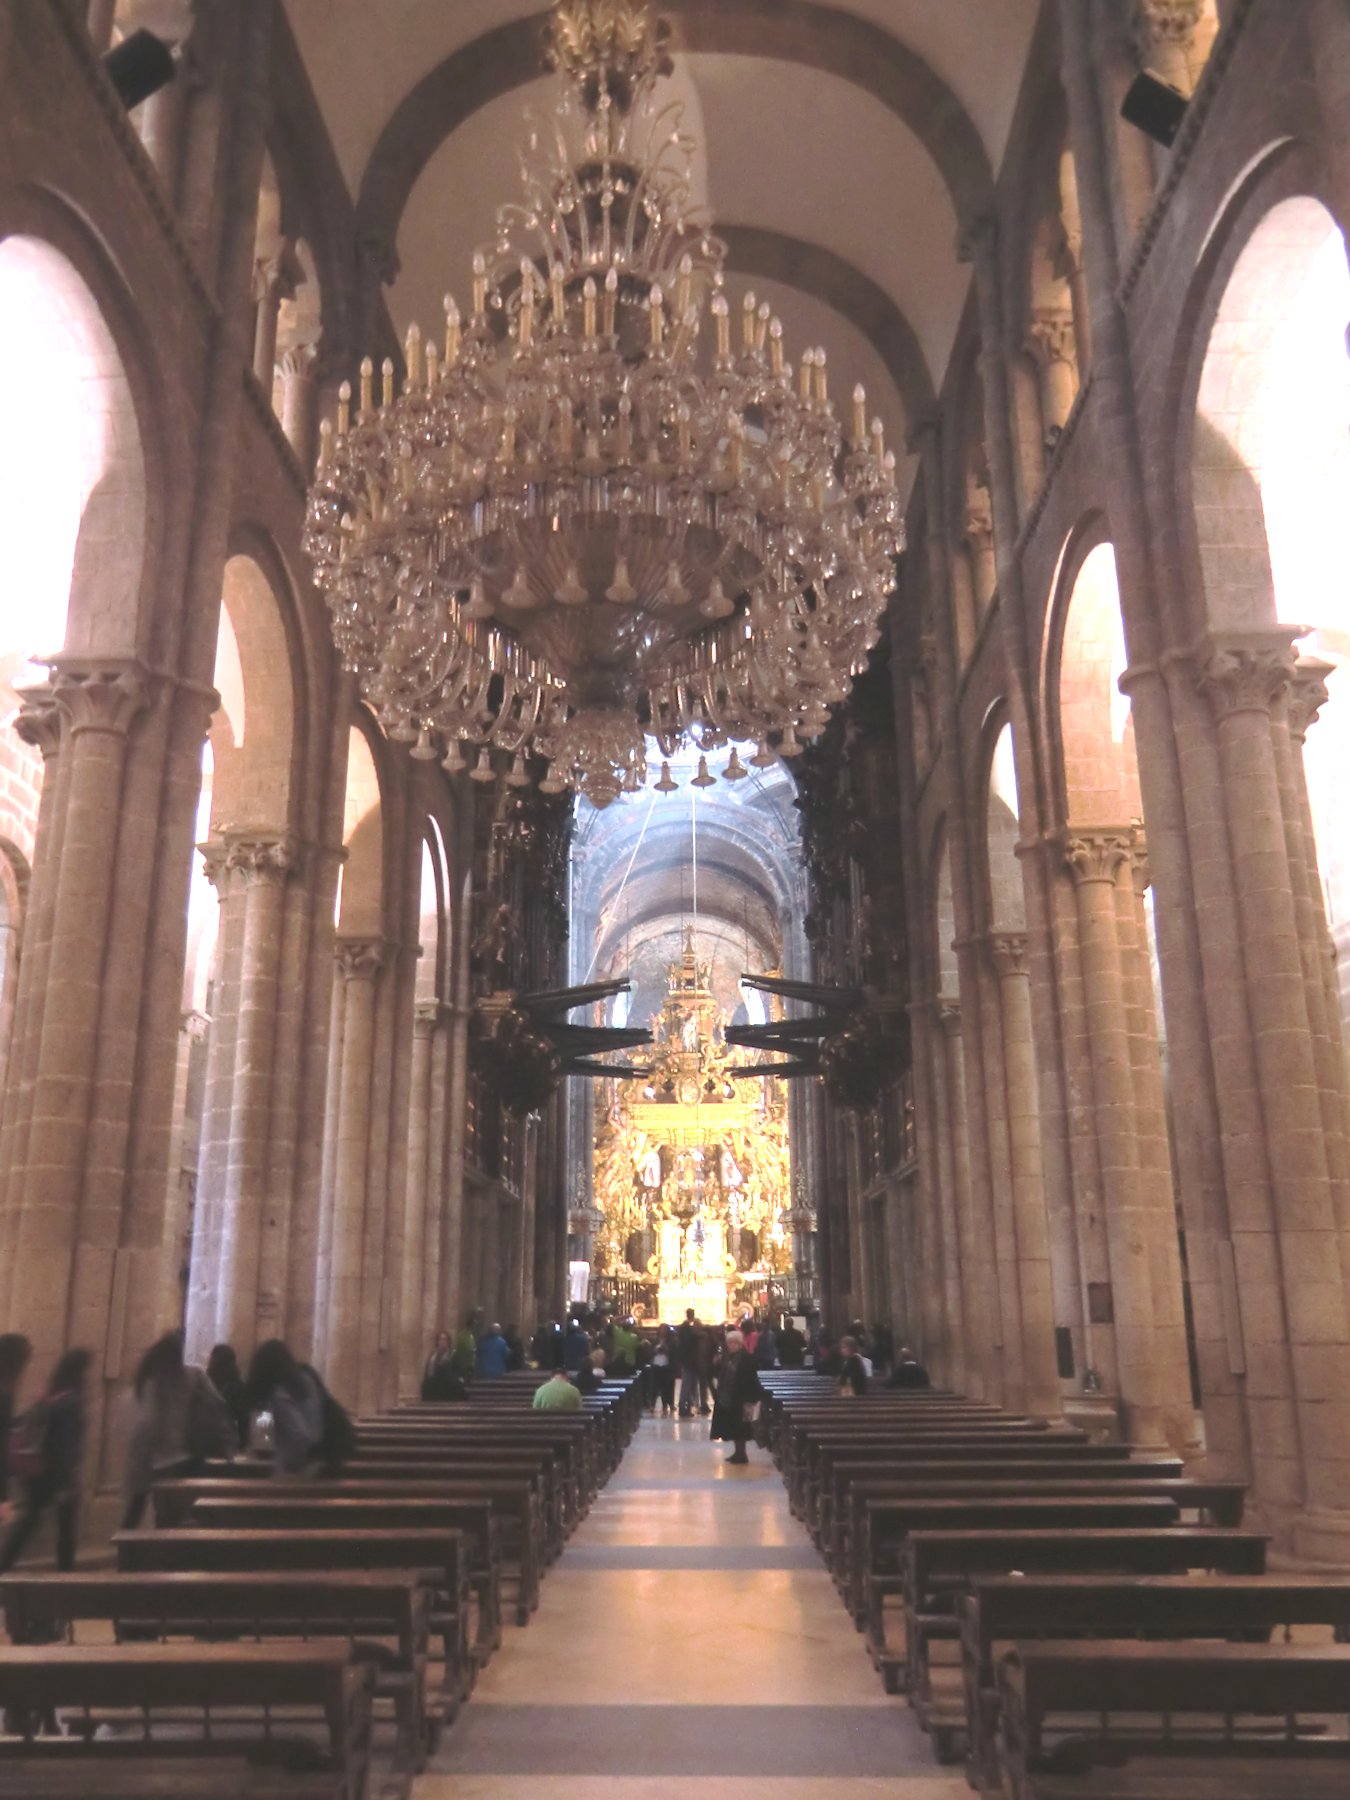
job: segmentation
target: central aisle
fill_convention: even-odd
[[[576,1781],[586,1800],[674,1800],[694,1792],[702,1800],[746,1794],[746,1781],[771,1780],[778,1800],[967,1800],[969,1790],[958,1772],[940,1770],[902,1701],[887,1696],[803,1527],[790,1516],[782,1483],[765,1453],[752,1450],[749,1468],[728,1468],[704,1421],[647,1421],[642,1424],[617,1473],[544,1581],[540,1608],[528,1628],[510,1631],[432,1767],[414,1787],[415,1800],[536,1800],[541,1776]]]

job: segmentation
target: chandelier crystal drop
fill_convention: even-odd
[[[390,736],[464,767],[463,744],[478,747],[473,775],[487,775],[489,749],[548,762],[544,791],[578,790],[598,806],[645,784],[649,735],[667,759],[688,742],[706,753],[736,740],[792,754],[822,730],[877,638],[903,536],[894,458],[857,388],[846,431],[829,398],[825,351],[807,349],[795,375],[785,358],[781,323],[749,292],[733,304],[722,285],[724,249],[693,199],[693,151],[678,105],[657,105],[657,78],[670,72],[668,27],[637,0],[558,0],[546,36],[547,62],[566,78],[566,95],[548,131],[532,123],[522,159],[524,199],[499,209],[496,241],[474,255],[467,315],[447,295],[444,345],[409,328],[401,392],[391,363],[362,363],[355,407],[344,383],[335,424],[325,421],[305,540],[341,655]]]

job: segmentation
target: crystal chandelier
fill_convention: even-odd
[[[723,248],[692,199],[693,146],[677,105],[657,106],[655,84],[669,70],[668,27],[637,0],[557,0],[546,37],[548,64],[566,77],[567,93],[547,133],[533,125],[522,161],[524,200],[499,210],[495,243],[475,254],[468,316],[447,296],[444,347],[409,328],[401,392],[392,362],[362,364],[356,405],[344,383],[335,424],[325,421],[306,539],[340,652],[391,738],[457,772],[476,745],[475,776],[493,780],[492,748],[515,757],[508,781],[530,781],[529,758],[547,762],[542,791],[579,790],[598,806],[645,783],[647,738],[668,758],[688,741],[705,754],[731,741],[757,741],[761,766],[819,733],[876,640],[903,536],[893,457],[857,388],[847,434],[829,399],[825,351],[806,350],[795,375],[785,359],[781,323],[749,293],[734,307],[723,287]]]

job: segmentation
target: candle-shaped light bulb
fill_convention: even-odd
[[[618,404],[618,455],[621,461],[627,461],[632,455],[632,398],[626,393],[621,395]]]
[[[382,406],[387,407],[392,405],[394,397],[394,385],[395,367],[391,357],[386,356],[383,360],[381,367],[382,379]]]
[[[871,427],[872,452],[879,463],[884,462],[885,453],[884,426],[882,420],[878,417],[873,419]]]
[[[562,263],[551,263],[550,268],[550,283],[552,314],[555,325],[561,326],[565,318],[565,302],[564,271]]]
[[[756,297],[752,290],[744,296],[742,311],[742,345],[745,350],[751,350],[754,344],[756,313]]]
[[[662,289],[659,283],[653,283],[650,292],[650,343],[653,350],[661,347],[664,335],[664,298]]]
[[[771,310],[767,300],[758,306],[756,317],[755,350],[757,354],[762,354],[768,333],[771,315]]]
[[[606,336],[613,336],[616,329],[616,314],[619,283],[617,267],[611,266],[607,272],[604,285],[603,316],[602,330]]]
[[[860,383],[854,387],[852,398],[853,404],[853,441],[856,446],[861,447],[865,441],[867,434],[866,411],[866,395],[864,386]]]
[[[687,251],[680,260],[676,285],[675,310],[677,318],[683,319],[689,307],[691,294],[693,264],[691,256]]]
[[[522,349],[529,347],[532,339],[534,312],[534,269],[528,258],[521,261],[521,296],[518,323],[518,341]]]
[[[717,348],[717,359],[724,361],[730,357],[730,335],[729,304],[725,295],[719,292],[714,295],[711,305],[716,326]]]
[[[883,460],[883,468],[888,486],[895,487],[896,456],[893,450],[887,448]]]
[[[323,471],[327,466],[332,451],[333,425],[331,420],[325,418],[320,422],[319,431],[319,445],[317,465],[319,471]]]
[[[461,316],[456,302],[452,294],[447,293],[444,297],[444,307],[446,319],[445,361],[448,368],[458,359],[461,337]]]
[[[480,316],[485,312],[487,296],[486,258],[482,251],[476,251],[472,260],[473,285],[473,311],[476,316]]]
[[[421,383],[421,329],[415,322],[409,325],[405,338],[405,386],[408,391],[415,390]]]
[[[596,334],[597,322],[596,304],[597,300],[597,287],[593,277],[588,276],[583,286],[583,325],[584,335],[587,340],[593,340]]]
[[[817,346],[815,361],[815,398],[817,406],[823,411],[828,403],[828,386],[826,353],[823,346]]]
[[[350,413],[352,390],[350,381],[344,380],[339,387],[338,395],[337,433],[344,437],[350,429]]]
[[[426,384],[428,391],[434,389],[437,384],[439,373],[439,354],[436,342],[433,337],[428,337],[424,349]]]
[[[784,372],[783,339],[783,327],[780,319],[775,317],[770,321],[769,332],[771,371],[776,376],[782,376]]]
[[[800,399],[803,404],[809,404],[811,399],[814,362],[814,350],[809,348],[803,352],[799,374],[799,389]]]
[[[730,428],[731,470],[734,478],[738,481],[742,478],[744,462],[744,423],[739,415],[733,415]]]
[[[373,383],[374,365],[371,357],[365,356],[360,365],[360,414],[364,417],[373,407]]]

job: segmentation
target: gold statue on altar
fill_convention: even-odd
[[[791,1244],[779,1217],[790,1202],[788,1111],[783,1083],[772,1076],[732,1079],[733,1059],[746,1060],[724,1043],[725,1018],[711,988],[709,967],[698,962],[691,928],[681,958],[669,967],[665,1002],[652,1021],[653,1053],[649,1075],[610,1084],[608,1103],[597,1109],[593,1195],[603,1221],[596,1237],[596,1274],[645,1276],[651,1315],[675,1323],[692,1307],[704,1321],[721,1321],[740,1306],[757,1304],[771,1278],[791,1267]]]

